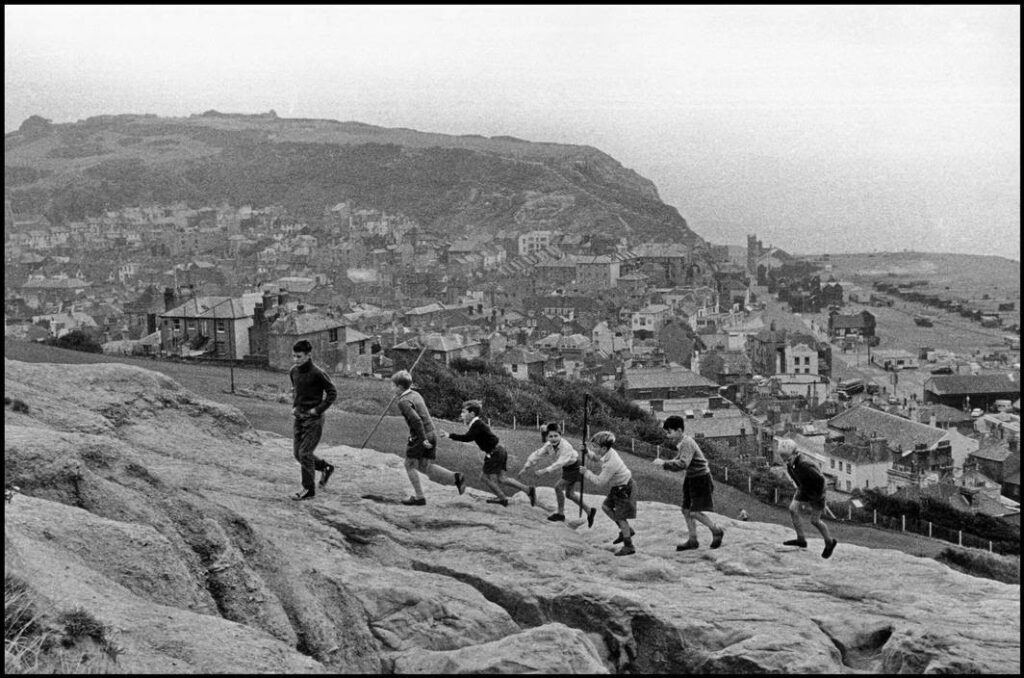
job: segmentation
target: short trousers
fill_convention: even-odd
[[[406,457],[410,459],[436,459],[436,442],[429,449],[424,446],[424,439],[417,439],[410,437],[407,444]]]
[[[809,493],[802,490],[798,490],[794,498],[795,501],[807,504],[813,509],[820,511],[825,510],[826,498],[824,494],[818,495]]]
[[[507,470],[507,452],[503,446],[499,444],[489,453],[485,455],[483,470],[483,474],[488,475],[501,473]]]
[[[636,517],[637,505],[637,496],[636,487],[634,482],[631,478],[626,484],[615,486],[610,489],[602,505],[612,512],[613,517],[616,521],[632,519]]]
[[[562,481],[571,487],[573,485],[579,483],[582,476],[581,468],[578,462],[571,466],[563,467],[562,472]]]
[[[714,507],[712,495],[714,486],[710,473],[694,477],[687,475],[683,483],[683,491],[682,508],[693,511],[714,511]]]

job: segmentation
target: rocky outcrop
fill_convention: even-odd
[[[614,527],[602,515],[592,530],[543,520],[555,500],[551,489],[541,489],[537,509],[518,495],[508,509],[485,503],[483,494],[427,484],[427,507],[401,506],[408,487],[399,458],[342,446],[321,451],[339,468],[329,486],[308,503],[287,500],[298,479],[289,440],[254,430],[235,409],[201,400],[159,374],[126,366],[28,364],[5,360],[5,396],[25,402],[28,411],[5,410],[6,481],[22,489],[5,511],[5,560],[40,594],[57,606],[82,606],[111,627],[127,671],[480,673],[484,672],[650,672],[654,673],[955,672],[1015,673],[1019,672],[1019,587],[970,577],[929,559],[841,544],[830,561],[819,558],[820,541],[805,551],[779,545],[791,534],[780,526],[715,518],[727,527],[722,549],[675,552],[686,532],[677,507],[641,502],[637,524],[638,555],[622,558],[613,556]]]

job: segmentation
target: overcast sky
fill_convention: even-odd
[[[282,117],[316,117],[453,134],[500,135],[597,147],[654,182],[665,202],[676,207],[696,232],[715,243],[744,244],[747,232],[794,252],[898,250],[969,252],[1020,258],[1020,8],[1016,6],[711,7],[697,6],[250,6],[119,6],[69,7],[5,5],[5,131],[14,130],[32,113],[64,123],[100,114],[141,113],[182,116],[209,110],[251,113],[274,109]]]

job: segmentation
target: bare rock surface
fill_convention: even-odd
[[[831,560],[822,560],[820,539],[805,550],[780,545],[792,532],[776,525],[740,522],[716,516],[727,532],[721,549],[708,550],[709,534],[699,527],[700,550],[677,553],[674,547],[688,536],[677,507],[641,501],[633,557],[614,557],[615,527],[601,515],[593,529],[544,521],[555,500],[552,489],[541,488],[536,509],[518,494],[508,508],[484,503],[484,494],[426,483],[427,507],[402,506],[409,487],[398,457],[342,446],[320,450],[339,469],[312,501],[290,502],[299,480],[290,440],[255,430],[236,409],[198,398],[160,374],[128,366],[27,364],[5,359],[5,395],[28,404],[28,413],[5,409],[5,479],[22,490],[5,509],[5,561],[57,608],[84,607],[110,627],[123,651],[118,663],[132,672],[342,672],[467,673],[487,672],[828,673],[1019,672],[1019,587],[964,575],[928,559],[841,543]]]

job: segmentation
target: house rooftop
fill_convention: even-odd
[[[704,386],[718,390],[718,384],[686,368],[664,368],[629,369],[624,371],[624,377],[630,390],[669,387],[691,387]]]
[[[182,304],[158,315],[168,318],[198,318],[231,319],[245,318],[251,316],[251,310],[247,311],[241,299],[222,296],[205,296],[191,298]]]
[[[289,335],[304,335],[344,327],[345,323],[344,319],[331,317],[316,312],[308,312],[304,313],[290,313],[276,320],[269,328],[270,334]]]
[[[841,431],[854,429],[862,435],[876,434],[887,439],[889,447],[893,449],[901,449],[905,452],[912,451],[917,444],[925,444],[929,449],[948,435],[946,431],[916,422],[863,405],[858,405],[841,413],[829,420],[828,424],[830,428]]]
[[[932,376],[926,380],[924,386],[926,390],[939,395],[965,395],[987,393],[1020,393],[1020,381],[1009,374],[1000,373],[998,374],[976,375],[952,375]]]

